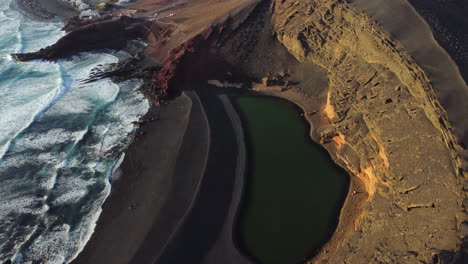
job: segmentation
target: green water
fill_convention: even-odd
[[[243,248],[258,261],[264,264],[292,264],[301,263],[323,245],[334,230],[347,188],[347,177],[344,171],[336,166],[326,152],[309,138],[309,126],[294,104],[287,101],[269,97],[242,96],[233,99],[243,122],[249,153],[245,195],[238,222],[238,241]]]

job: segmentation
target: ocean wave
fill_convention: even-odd
[[[29,133],[22,136],[22,140],[17,142],[15,147],[17,152],[30,151],[38,151],[51,148],[54,146],[65,143],[74,142],[82,137],[86,130],[68,131],[62,128],[53,128],[43,133]]]
[[[61,225],[57,225],[40,232],[37,237],[34,238],[35,243],[23,250],[21,252],[23,256],[23,262],[28,264],[28,261],[33,261],[41,260],[47,263],[59,264],[63,264],[66,259],[62,252],[67,252],[69,246],[68,235],[70,231],[70,226],[67,224],[63,224]]]
[[[7,153],[15,139],[24,131],[33,124],[36,119],[37,119],[59,99],[63,94],[66,88],[60,83],[57,87],[43,96],[42,95],[42,100],[38,102],[33,104],[37,105],[37,106],[28,119],[12,134],[0,148],[0,161],[2,160],[4,155]],[[10,123],[12,122],[2,122],[0,117],[0,123]],[[18,113],[14,114],[15,113],[10,113],[17,117]],[[25,111],[29,112],[29,109],[25,109]],[[11,117],[7,119],[9,121],[12,119]]]
[[[24,257],[24,261],[38,260],[44,255],[48,256],[48,263],[67,263],[74,259],[84,246],[94,231],[98,218],[102,210],[101,207],[106,198],[110,192],[110,185],[105,182],[105,186],[98,196],[94,198],[90,204],[88,204],[86,212],[78,226],[73,227],[67,223],[57,224],[56,222],[46,223],[47,225],[46,229],[40,232],[39,236],[35,238],[33,243],[28,247],[21,250],[21,252]],[[68,196],[69,199],[74,197]]]
[[[32,52],[44,48],[57,42],[60,38],[64,36],[64,32],[60,30],[62,25],[59,23],[46,23],[22,19],[21,22],[22,26],[21,30],[22,34],[22,52]]]
[[[94,232],[98,219],[101,214],[102,210],[102,205],[107,197],[109,196],[111,188],[110,183],[106,181],[105,189],[103,194],[103,198],[96,204],[97,208],[94,213],[88,216],[82,227],[83,232],[77,235],[75,235],[76,239],[76,244],[77,246],[74,251],[68,251],[72,252],[68,260],[70,262],[77,257],[80,252],[82,251]]]
[[[21,107],[19,99],[24,100],[22,95],[24,92],[18,91],[18,87],[26,88],[32,86],[25,83],[29,78],[21,80],[22,72],[24,77],[32,76],[32,72],[26,69],[36,68],[41,64],[36,62],[19,64],[11,60],[10,52],[22,52],[25,48],[25,31],[31,32],[37,30],[42,37],[36,41],[42,45],[59,37],[63,33],[57,33],[55,38],[49,34],[45,34],[57,28],[57,25],[50,25],[45,23],[28,21],[20,17],[18,13],[11,11],[8,7],[9,1],[4,1],[2,7],[2,15],[0,19],[3,23],[0,32],[0,39],[6,38],[9,39],[11,34],[15,34],[16,38],[14,50],[2,49],[2,52],[8,52],[2,56],[10,59],[10,70],[13,70],[9,76],[3,76],[0,85],[0,89],[2,92],[1,99],[8,102],[8,106],[1,107],[0,112],[2,116],[0,123],[9,129],[0,132],[0,161],[8,151],[15,139],[24,131],[46,110],[58,99],[63,92],[64,85],[59,85],[57,89],[47,94],[39,91],[41,87],[47,88],[48,82],[41,86],[36,82],[32,84],[39,88],[34,89],[38,92],[37,99]],[[47,68],[51,68],[46,66],[44,73],[52,72]],[[6,112],[6,107],[15,106]],[[15,70],[19,74],[12,74]],[[50,63],[43,62],[46,65],[50,65]],[[6,73],[2,71],[2,76]],[[18,94],[15,98],[14,94]],[[47,39],[52,39],[44,42]]]
[[[29,52],[51,44],[65,33],[59,31],[61,24],[31,21],[6,7],[6,1],[0,1],[0,67],[2,71],[0,81],[0,127],[6,128],[0,131],[0,217],[0,263],[8,258],[17,258],[19,264],[41,261],[43,256],[48,256],[48,263],[62,263],[71,261],[82,249],[93,232],[103,203],[110,191],[109,179],[122,160],[121,152],[128,142],[127,134],[134,129],[132,122],[137,120],[148,111],[149,103],[140,95],[135,93],[135,88],[140,85],[140,81],[130,81],[117,85],[107,78],[88,84],[80,84],[78,79],[87,78],[91,70],[99,64],[114,63],[126,55],[121,52],[114,54],[83,53],[70,60],[55,63],[42,61],[19,63],[7,56],[21,47],[22,52]],[[3,43],[9,43],[7,48]]]
[[[23,26],[21,22],[20,22],[18,26],[17,32],[16,35],[17,42],[17,46],[15,50],[15,53],[22,53],[23,51],[24,45],[24,41]]]
[[[0,37],[3,39],[0,43],[0,51],[4,52],[11,53],[15,52],[21,49],[21,34],[19,29],[21,24],[20,19],[16,13],[12,13],[8,8],[8,6],[1,6],[0,19]],[[14,33],[16,32],[16,34],[11,34]]]

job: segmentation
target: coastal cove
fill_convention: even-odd
[[[184,263],[207,264],[418,263],[468,263],[468,115],[464,60],[468,53],[455,36],[465,33],[463,11],[468,9],[468,1],[358,0],[299,1],[291,0],[137,0],[125,1],[87,0],[0,0],[0,125],[0,232],[0,264],[45,263],[180,264]]]
[[[292,103],[283,99],[264,96],[239,96],[231,98],[241,118],[243,124],[248,153],[245,189],[236,227],[237,241],[243,250],[260,263],[269,264],[302,263],[315,253],[330,237],[336,227],[341,207],[347,192],[348,178],[346,172],[335,164],[325,150],[310,139],[308,122],[301,116],[302,110]]]

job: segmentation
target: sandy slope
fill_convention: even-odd
[[[458,67],[449,55],[435,40],[432,31],[428,25],[416,11],[407,1],[363,0],[353,0],[352,5],[358,9],[366,12],[397,40],[402,44],[405,49],[412,57],[424,70],[428,75],[439,100],[446,110],[448,114],[449,120],[454,127],[454,132],[461,140],[464,144],[468,146],[468,87],[465,82],[460,73]]]

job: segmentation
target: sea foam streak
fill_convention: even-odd
[[[140,81],[133,80],[117,85],[106,79],[82,85],[78,80],[87,78],[91,70],[99,64],[115,63],[122,54],[81,54],[72,60],[60,61],[56,63],[37,61],[22,63],[11,60],[10,53],[34,51],[54,42],[65,34],[60,31],[62,24],[31,21],[9,8],[9,0],[0,0],[0,182],[0,260],[0,264],[9,259],[15,259],[15,263],[29,263],[43,260],[46,255],[48,263],[66,263],[72,260],[84,246],[92,233],[102,205],[110,190],[109,177],[121,156],[121,152],[128,142],[128,135],[134,128],[132,123],[148,111],[148,102],[134,90],[140,85]]]

